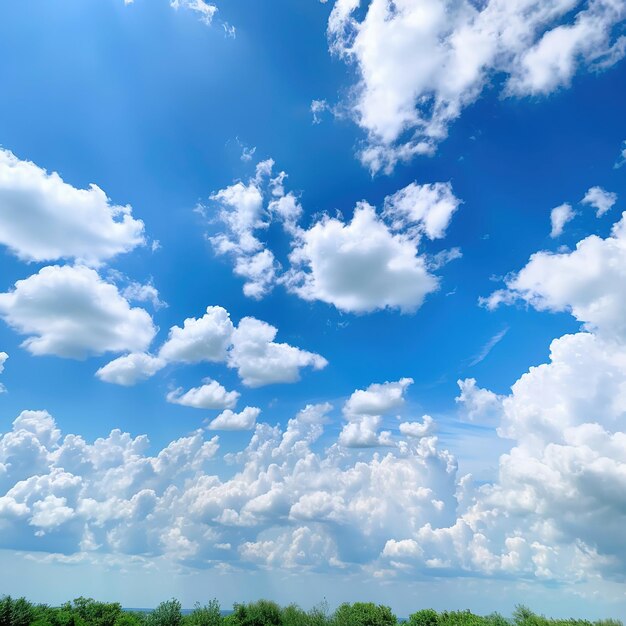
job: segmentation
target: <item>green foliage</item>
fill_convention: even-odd
[[[398,620],[389,607],[372,603],[357,602],[353,604],[345,603],[339,606],[332,617],[333,626],[395,626]]]
[[[438,626],[439,620],[439,615],[435,610],[431,609],[423,609],[410,615],[408,621],[409,626]]]
[[[182,618],[181,605],[179,601],[173,598],[170,600],[162,602],[157,606],[155,610],[148,614],[145,620],[146,626],[182,626]]]
[[[183,618],[184,626],[221,626],[223,620],[221,613],[220,605],[217,599],[212,599],[206,606],[201,606],[200,603],[196,603],[192,612]]]
[[[233,614],[234,626],[283,626],[282,617],[282,611],[278,604],[267,600],[260,600],[256,602],[247,604],[235,604]]]
[[[330,616],[325,602],[307,612],[294,604],[282,608],[274,602],[263,600],[246,604],[235,604],[233,614],[222,617],[219,603],[215,598],[202,607],[198,602],[189,615],[183,616],[180,601],[173,599],[162,603],[150,613],[124,611],[119,603],[108,603],[81,597],[57,607],[51,607],[44,604],[35,605],[24,598],[15,599],[10,596],[1,596],[0,601],[0,626],[399,626],[397,619],[389,607],[366,602],[344,603]],[[422,609],[410,615],[406,626],[623,626],[621,621],[613,619],[598,620],[594,622],[578,619],[552,619],[535,613],[526,606],[518,605],[510,620],[497,613],[486,616],[475,615],[469,611],[444,611],[439,613],[432,609]]]

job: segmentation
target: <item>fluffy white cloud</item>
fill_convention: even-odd
[[[587,191],[582,201],[583,204],[589,205],[596,209],[596,216],[600,217],[610,210],[617,201],[617,193],[609,192],[598,186],[594,186]]]
[[[103,366],[96,372],[96,376],[105,382],[126,386],[131,386],[141,381],[151,377],[167,365],[165,360],[146,353],[132,353],[127,355],[117,358]]]
[[[217,254],[233,256],[235,264],[235,274],[245,279],[244,290],[245,295],[258,299],[267,294],[273,287],[279,266],[270,250],[266,248],[257,236],[257,231],[267,229],[271,218],[269,208],[264,205],[265,196],[272,193],[269,188],[274,189],[276,184],[284,178],[284,173],[279,174],[276,179],[269,179],[274,163],[272,159],[258,163],[256,170],[256,175],[245,184],[239,181],[213,194],[210,199],[219,206],[218,217],[227,230],[209,238]]]
[[[551,224],[550,238],[558,238],[563,232],[565,225],[573,219],[576,215],[570,204],[565,203],[552,209],[550,214]]]
[[[390,411],[403,405],[405,400],[404,396],[408,388],[414,381],[410,378],[403,378],[395,382],[375,383],[370,385],[364,390],[358,390],[354,391],[344,405],[343,412],[346,417],[357,417],[361,415],[381,415]]]
[[[49,173],[31,162],[20,160],[8,150],[0,149],[0,243],[5,245],[23,261],[50,261],[62,259],[73,259],[89,265],[97,265],[118,254],[129,251],[145,243],[143,222],[132,217],[131,207],[112,204],[104,192],[94,184],[87,189],[78,189],[63,181],[57,173]]]
[[[357,67],[359,77],[350,106],[357,122],[367,134],[368,142],[360,157],[372,171],[391,170],[398,160],[406,160],[417,154],[429,153],[447,133],[447,127],[467,106],[478,98],[491,77],[502,74],[507,78],[505,94],[520,96],[548,93],[569,83],[578,68],[602,69],[615,63],[623,57],[626,39],[614,35],[614,28],[624,17],[624,3],[620,0],[594,0],[583,7],[571,0],[490,0],[479,4],[466,0],[372,0],[365,10],[359,0],[337,0],[329,19],[328,32],[331,51]]]
[[[30,336],[21,344],[34,355],[52,354],[63,357],[78,358],[109,352],[142,351],[149,345],[156,331],[150,315],[142,308],[131,308],[115,286],[106,282],[92,269],[82,266],[48,266],[26,279],[17,281],[13,290],[0,295],[0,316],[19,333]]]
[[[324,368],[328,363],[322,356],[298,348],[285,343],[278,343],[274,342],[278,329],[260,320],[248,316],[240,321],[232,336],[232,346],[228,356],[228,365],[237,369],[243,383],[248,386],[255,387],[275,383],[299,381],[300,369],[304,367],[312,367],[317,370]]]
[[[428,238],[433,239],[443,238],[453,215],[461,202],[453,193],[451,183],[437,183],[420,185],[414,182],[385,198],[383,215],[390,220],[392,227],[396,230],[402,230],[408,227],[414,227],[420,232],[424,232]]]
[[[424,257],[418,254],[417,243],[411,238],[401,233],[394,234],[377,215],[373,207],[363,202],[356,207],[353,218],[348,224],[339,219],[326,216],[309,229],[300,233],[290,256],[293,268],[286,282],[289,289],[306,300],[319,300],[332,304],[341,310],[353,312],[365,312],[387,308],[398,308],[404,312],[414,311],[421,305],[426,295],[436,290],[438,286],[438,279],[429,273]]]
[[[424,415],[421,422],[402,422],[399,426],[399,430],[402,435],[413,438],[420,438],[428,436],[432,433],[434,425],[434,421],[430,415]]]
[[[463,414],[468,420],[482,424],[496,424],[501,416],[502,408],[502,398],[488,389],[480,388],[473,377],[466,379],[457,381],[460,391],[460,395],[454,400],[461,405]]]
[[[396,382],[374,383],[364,390],[355,390],[343,406],[343,413],[348,422],[342,429],[339,439],[340,444],[347,447],[369,447],[393,445],[390,431],[379,432],[382,422],[383,415],[404,404],[404,396],[408,388],[414,381],[410,378],[403,378]],[[403,434],[408,434],[406,424],[404,430]],[[411,426],[407,427],[411,431]]]
[[[573,251],[556,254],[541,251],[533,254],[525,267],[518,273],[506,279],[506,289],[497,291],[482,301],[488,308],[494,308],[500,304],[523,300],[539,310],[568,311],[588,329],[593,329],[605,336],[626,338],[626,317],[622,314],[626,306],[626,214],[613,226],[610,236],[603,238],[593,235],[581,240]]]
[[[285,190],[286,172],[281,172],[272,178],[273,160],[269,159],[256,165],[256,174],[245,183],[239,181],[213,194],[211,198],[218,206],[218,218],[227,229],[210,238],[216,253],[232,255],[234,262],[234,273],[245,279],[243,290],[245,295],[260,299],[278,283],[303,299],[323,301],[349,312],[367,312],[387,308],[398,308],[405,312],[414,311],[421,305],[425,296],[438,288],[438,279],[430,273],[460,255],[458,248],[441,252],[431,258],[417,249],[424,236],[431,240],[443,238],[453,215],[461,202],[454,194],[450,183],[411,184],[386,197],[381,215],[367,202],[358,202],[351,221],[346,224],[341,217],[331,218],[327,214],[307,229],[299,225],[305,211],[295,193]],[[285,263],[279,262],[274,253],[260,237],[272,223],[279,223],[291,249]]]
[[[317,370],[324,368],[328,363],[322,356],[285,343],[274,342],[279,329],[254,317],[244,317],[235,327],[227,310],[218,306],[209,306],[206,313],[200,318],[186,318],[182,327],[174,326],[170,329],[168,337],[155,357],[145,353],[135,353],[118,358],[101,368],[97,374],[103,381],[126,385],[132,385],[153,375],[170,363],[196,363],[203,362],[222,363],[237,370],[244,385],[255,387],[276,383],[289,383],[299,380],[301,368],[311,367]],[[201,408],[210,408],[207,403],[218,402],[213,408],[233,408],[238,392],[227,392],[217,381],[212,381],[201,387],[192,389],[183,394],[181,389],[168,394],[169,401]]]
[[[216,380],[206,379],[200,387],[192,388],[185,392],[180,387],[168,393],[166,398],[168,402],[196,408],[207,409],[233,409],[241,395],[235,391],[228,391],[220,384]]]
[[[411,534],[411,529],[429,522],[438,526],[454,518],[456,465],[448,453],[437,450],[436,439],[429,437],[408,441],[385,456],[340,452],[333,446],[328,452],[314,452],[311,447],[320,439],[330,405],[309,405],[281,428],[257,423],[247,448],[226,458],[236,467],[224,479],[215,474],[218,438],[205,441],[200,430],[174,441],[153,456],[147,454],[148,443],[146,436],[134,437],[116,430],[90,444],[77,435],[62,436],[46,412],[25,412],[15,421],[11,430],[0,437],[0,546],[67,554],[83,552],[162,555],[201,568],[226,559],[237,566],[340,568],[350,565],[367,567],[377,558],[389,537]],[[259,410],[247,406],[248,421],[256,419]],[[231,415],[218,427],[234,427]]]
[[[209,306],[204,316],[200,318],[187,318],[184,322],[183,327],[174,326],[170,329],[168,338],[159,351],[159,357],[167,361],[176,362],[194,363],[206,361],[213,362],[220,362],[226,359],[227,350],[230,344],[234,327],[230,319],[230,315],[223,307],[215,306]]]
[[[226,409],[210,422],[208,426],[208,430],[250,430],[254,428],[257,419],[261,411],[259,408],[246,406],[241,412],[236,413],[229,409]]]

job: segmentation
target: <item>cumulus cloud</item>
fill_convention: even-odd
[[[426,295],[438,289],[438,280],[431,272],[461,254],[457,248],[439,253],[431,258],[419,250],[421,239],[442,239],[461,201],[453,194],[451,183],[411,184],[386,197],[381,214],[365,201],[357,204],[351,221],[325,215],[307,228],[300,226],[304,210],[297,195],[285,189],[286,172],[272,176],[274,161],[269,159],[257,164],[255,176],[245,182],[239,181],[213,194],[211,198],[218,206],[218,219],[227,229],[209,238],[216,252],[233,256],[235,274],[245,279],[243,293],[254,298],[262,298],[277,284],[282,284],[291,292],[306,300],[318,300],[331,304],[344,311],[359,313],[395,307],[409,313],[420,307]],[[280,224],[291,250],[283,264],[260,236],[273,222]]]
[[[232,336],[232,347],[228,356],[228,363],[230,367],[236,368],[243,384],[252,387],[256,387],[279,382],[293,382],[299,380],[301,367],[312,367],[317,370],[322,369],[327,365],[326,359],[319,355],[295,347],[285,343],[278,343],[274,342],[278,329],[260,320],[247,316],[240,321]]]
[[[277,383],[289,383],[299,380],[301,368],[308,367],[318,370],[328,365],[326,359],[319,355],[288,344],[275,342],[278,329],[270,324],[252,317],[244,317],[235,327],[227,310],[218,306],[209,306],[201,318],[187,318],[181,326],[173,326],[156,357],[146,353],[137,353],[124,356],[114,360],[99,370],[97,374],[102,380],[119,384],[130,385],[150,377],[170,363],[222,363],[237,370],[244,385],[254,387]],[[224,403],[212,408],[233,408],[239,393],[226,392],[217,381],[211,381],[202,387],[192,389],[185,393],[178,389],[167,395],[169,401],[201,408],[211,408],[201,404],[214,401]]]
[[[454,213],[460,204],[460,200],[453,193],[451,183],[437,183],[420,185],[414,182],[384,199],[384,216],[389,219],[394,230],[402,230],[408,227],[414,227],[431,239],[439,239],[444,237],[448,226]]]
[[[461,407],[463,416],[469,420],[481,424],[497,424],[501,415],[502,409],[502,398],[488,389],[480,388],[475,378],[469,378],[457,381],[460,391],[460,395],[454,399]]]
[[[159,293],[152,283],[143,284],[132,280],[122,291],[122,295],[129,301],[142,302],[150,302],[154,309],[157,310],[167,307],[168,305],[160,299]]]
[[[257,419],[261,412],[260,408],[247,406],[241,412],[237,413],[229,409],[226,409],[210,422],[207,428],[210,430],[250,430],[254,428]]]
[[[556,0],[492,0],[479,4],[464,0],[395,0],[373,0],[364,10],[359,0],[337,0],[329,17],[328,34],[331,51],[357,68],[359,78],[347,107],[368,137],[360,155],[362,162],[373,171],[390,171],[398,160],[407,160],[417,154],[431,153],[446,135],[449,124],[459,116],[464,108],[476,100],[493,76],[502,76],[506,79],[504,93],[510,97],[545,94],[568,85],[579,69],[601,70],[623,58],[626,38],[617,36],[615,27],[624,19],[624,6],[621,1],[595,0],[581,7],[570,1]]]
[[[315,452],[312,448],[322,435],[329,404],[309,405],[290,420],[284,429],[256,423],[248,446],[227,458],[234,467],[225,478],[216,474],[215,462],[219,451],[217,436],[205,441],[201,430],[177,439],[153,455],[148,454],[149,442],[145,436],[134,437],[117,430],[91,444],[78,435],[62,435],[47,412],[24,412],[0,439],[0,519],[3,526],[0,546],[71,555],[83,552],[162,555],[190,566],[207,567],[226,558],[235,566],[327,568],[366,567],[376,560],[390,536],[409,535],[412,529],[428,522],[438,526],[455,516],[456,466],[450,454],[438,449],[435,437],[413,439],[383,456],[357,453]],[[258,415],[258,409],[246,407],[246,423],[228,414],[215,427],[250,427]]]
[[[565,225],[575,217],[575,213],[570,204],[565,203],[552,209],[550,214],[551,224],[550,238],[558,238],[563,232]]]
[[[428,436],[432,433],[434,426],[434,421],[430,415],[424,415],[421,422],[402,422],[399,426],[399,430],[402,435],[412,438],[420,438]]]
[[[293,268],[286,281],[288,288],[302,298],[308,300],[319,300],[331,304],[344,311],[360,313],[387,308],[398,308],[406,313],[418,309],[426,296],[438,288],[438,279],[428,271],[424,257],[419,254],[416,241],[401,233],[396,234],[382,221],[371,205],[363,202],[358,205],[350,222],[345,224],[341,219],[325,216],[308,230],[302,231],[294,245],[290,258]]]
[[[230,319],[229,313],[223,307],[215,306],[209,306],[201,318],[186,318],[182,327],[174,326],[170,329],[168,338],[160,349],[159,355],[162,359],[173,362],[195,363],[204,361],[215,362],[225,361],[227,350],[230,344],[234,327]]]
[[[598,186],[594,186],[589,189],[581,202],[590,206],[596,209],[596,216],[600,217],[610,210],[617,201],[617,193],[609,192]]]
[[[543,251],[533,254],[525,267],[519,272],[506,278],[506,289],[496,291],[487,298],[482,299],[482,303],[489,308],[519,300],[526,302],[538,310],[559,311],[568,311],[589,330],[594,330],[605,336],[626,337],[626,323],[623,313],[626,301],[626,213],[612,228],[611,233],[606,239],[595,235],[589,236],[577,243],[575,250],[556,254]]]
[[[0,294],[0,316],[16,331],[29,337],[21,344],[34,355],[53,355],[79,359],[108,352],[143,351],[151,342],[156,330],[149,314],[141,308],[131,308],[115,286],[104,281],[95,270],[82,266],[47,266],[28,278],[16,282],[13,290]]]
[[[56,172],[50,173],[31,162],[21,160],[7,150],[0,149],[0,203],[3,207],[0,217],[0,243],[6,245],[16,256],[25,261],[53,261],[63,259],[72,259],[88,265],[96,265],[145,243],[143,222],[133,218],[131,207],[112,204],[105,192],[93,184],[87,189],[78,189],[65,182]]]
[[[258,237],[257,232],[268,228],[271,219],[268,207],[264,204],[266,196],[271,193],[268,187],[275,188],[275,183],[284,178],[284,173],[278,175],[277,179],[270,179],[272,169],[274,164],[273,160],[269,159],[261,162],[257,165],[255,176],[246,183],[239,181],[211,195],[211,199],[219,208],[218,217],[227,230],[209,238],[215,251],[219,255],[230,255],[235,261],[235,274],[245,279],[244,288],[245,295],[258,299],[269,293],[273,287],[279,266],[272,252],[266,248]]]
[[[202,386],[190,389],[185,392],[182,388],[178,388],[168,393],[166,398],[168,402],[185,406],[204,409],[233,409],[241,395],[235,391],[228,391],[220,384],[216,380],[205,379]]]
[[[358,390],[354,391],[344,405],[343,412],[347,417],[359,416],[364,414],[373,415],[381,415],[401,406],[404,402],[404,396],[408,388],[414,381],[410,378],[403,378],[396,382],[375,383],[370,385],[364,390]]]
[[[165,367],[166,363],[164,359],[159,358],[146,353],[132,353],[127,355],[117,358],[97,370],[96,376],[105,382],[126,386],[131,386],[149,378]]]
[[[354,391],[343,407],[343,414],[348,423],[344,425],[338,441],[344,446],[358,448],[394,445],[390,431],[379,432],[382,422],[382,416],[404,404],[406,391],[413,382],[412,378],[403,378],[396,382],[375,383],[370,385],[367,389]],[[403,434],[408,434],[407,430],[414,429],[415,424],[409,426],[405,425]]]

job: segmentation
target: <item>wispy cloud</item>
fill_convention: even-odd
[[[489,339],[484,345],[481,349],[470,361],[469,366],[474,366],[481,362],[488,356],[491,351],[505,336],[509,330],[509,326],[505,326],[504,328]]]

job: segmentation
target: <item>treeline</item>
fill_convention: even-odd
[[[307,611],[293,604],[283,608],[267,599],[245,604],[235,604],[232,613],[223,616],[218,600],[213,600],[204,606],[197,604],[193,611],[183,614],[180,602],[174,599],[161,603],[155,610],[146,612],[126,610],[118,603],[107,603],[81,597],[57,607],[32,603],[23,598],[15,599],[5,596],[0,599],[0,626],[397,626],[400,622],[389,607],[372,603],[344,603],[333,612],[329,612],[324,604]],[[577,619],[553,619],[538,615],[523,606],[518,606],[510,619],[495,613],[485,616],[476,615],[468,611],[451,611],[437,612],[432,609],[422,609],[410,615],[403,625],[410,626],[623,626],[621,621],[612,619],[592,621]]]

